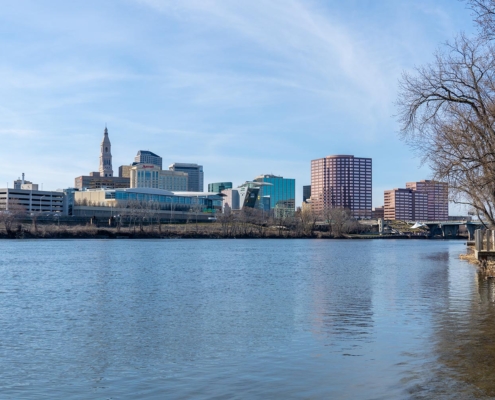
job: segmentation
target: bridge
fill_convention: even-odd
[[[459,226],[465,225],[467,229],[468,233],[468,240],[474,240],[474,231],[483,227],[484,227],[483,223],[479,221],[426,221],[421,223],[427,226],[430,232],[430,236],[440,235],[446,238],[458,237]]]

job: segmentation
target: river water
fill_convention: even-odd
[[[0,241],[0,399],[346,399],[482,399],[495,397],[495,283],[479,277],[474,267],[458,258],[466,249],[462,241],[389,240],[44,240]]]

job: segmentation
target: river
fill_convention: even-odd
[[[481,278],[474,267],[458,257],[466,250],[463,241],[402,240],[175,240],[0,240],[0,399],[421,399],[482,399],[495,397],[495,282]]]

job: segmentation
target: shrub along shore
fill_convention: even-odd
[[[348,233],[341,233],[337,235],[328,230],[313,230],[307,231],[291,229],[280,226],[245,226],[241,229],[232,230],[231,227],[224,227],[220,222],[202,224],[166,224],[143,226],[123,227],[100,227],[93,225],[79,225],[73,226],[60,224],[45,224],[36,226],[23,224],[19,224],[8,230],[0,228],[0,239],[130,239],[147,239],[168,238],[173,239],[202,238],[211,239],[234,238],[276,238],[294,239],[306,238],[331,239],[335,238],[346,239],[406,239],[410,238],[421,239],[428,238],[424,235],[382,235],[367,233],[354,234]]]

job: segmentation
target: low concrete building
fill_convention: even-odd
[[[29,213],[35,212],[48,213],[57,213],[61,215],[65,215],[64,208],[65,195],[63,192],[55,191],[45,191],[21,189],[3,188],[5,189],[0,189],[0,211],[12,211],[14,210]]]

